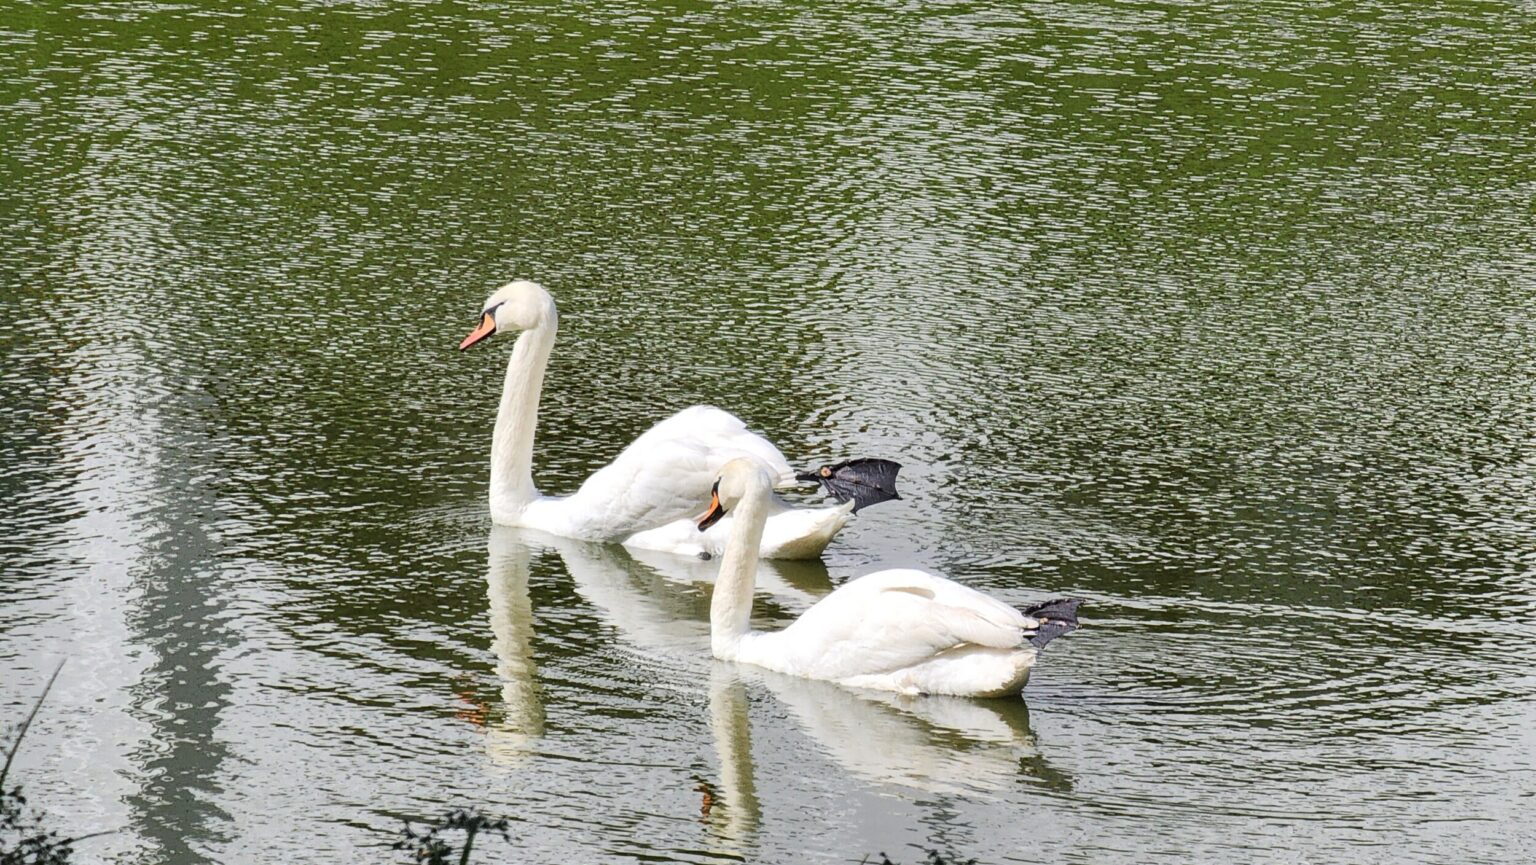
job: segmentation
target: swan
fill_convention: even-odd
[[[520,331],[509,361],[493,433],[489,498],[492,520],[497,524],[528,527],[567,537],[621,543],[641,548],[704,557],[722,550],[729,528],[701,535],[688,518],[708,492],[713,477],[728,460],[748,456],[775,474],[775,486],[787,487],[808,479],[820,479],[842,502],[834,506],[797,509],[773,498],[767,506],[772,512],[762,538],[759,555],[772,558],[817,558],[859,507],[894,497],[895,464],[880,460],[876,472],[888,472],[888,483],[863,486],[852,498],[829,483],[838,466],[823,467],[818,475],[796,475],[779,449],[729,413],[709,405],[686,408],[652,426],[609,464],[591,475],[572,496],[540,496],[531,477],[532,452],[543,380],[558,328],[558,312],[552,296],[536,282],[514,281],[499,288],[486,301],[478,325],[458,346],[463,351],[502,331]]]
[[[732,511],[736,520],[726,547],[711,602],[711,648],[716,658],[759,666],[782,673],[835,682],[845,686],[910,694],[937,694],[972,697],[1002,697],[1021,693],[1040,649],[1052,639],[1077,628],[1078,599],[1056,599],[1022,611],[940,576],[907,569],[880,571],[846,582],[779,632],[754,632],[749,628],[757,565],[756,549],[767,518],[773,478],[749,459],[734,459],[724,465],[714,485],[708,511],[697,520],[701,532]]]

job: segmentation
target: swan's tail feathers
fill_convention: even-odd
[[[1079,622],[1076,615],[1082,600],[1073,598],[1059,598],[1024,609],[1024,614],[1040,622],[1029,642],[1038,648],[1042,648],[1052,640],[1079,628]]]
[[[859,458],[821,467],[814,471],[796,475],[799,480],[819,482],[837,502],[853,501],[855,514],[864,507],[900,498],[896,488],[896,476],[902,466],[894,461],[872,458]]]

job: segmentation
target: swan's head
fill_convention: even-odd
[[[521,280],[509,283],[496,290],[485,302],[478,326],[460,343],[459,350],[464,350],[503,330],[530,330],[558,323],[558,315],[552,296],[536,282]]]
[[[739,505],[742,500],[752,495],[764,495],[773,489],[775,478],[756,460],[744,457],[731,460],[724,465],[712,488],[709,510],[699,518],[697,523],[700,531],[705,531]]]

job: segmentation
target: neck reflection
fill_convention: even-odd
[[[533,551],[516,530],[498,526],[492,528],[488,540],[487,591],[490,624],[493,632],[492,650],[496,657],[496,674],[501,683],[500,711],[489,712],[485,721],[487,751],[493,761],[503,765],[517,765],[534,753],[545,731],[545,714],[532,647],[534,624],[528,585]]]

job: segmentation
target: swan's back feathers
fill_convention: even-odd
[[[1034,620],[1006,604],[947,579],[915,570],[890,570],[870,574],[847,583],[814,606],[783,631],[755,636],[742,645],[742,660],[765,649],[764,654],[788,658],[799,674],[834,680],[906,669],[963,645],[1010,650],[1024,645],[1027,632],[1035,626]],[[755,661],[765,666],[778,666],[771,662]]]
[[[603,531],[590,533],[605,540],[621,540],[637,532],[697,514],[707,502],[712,484],[721,468],[734,457],[752,457],[778,476],[791,474],[787,460],[775,445],[748,429],[743,421],[729,413],[711,406],[694,406],[680,411],[654,425],[622,451],[612,462],[592,474],[564,506],[574,513],[591,513],[589,523]]]
[[[1035,622],[1017,609],[985,594],[946,578],[913,569],[896,569],[872,573],[847,584],[852,585],[874,579],[867,591],[926,593],[936,608],[946,612],[955,628],[965,632],[964,642],[1001,648],[1017,645],[1025,630],[1034,628]]]
[[[659,422],[637,440],[636,445],[648,437],[695,442],[708,448],[711,453],[711,461],[720,460],[710,471],[717,473],[730,459],[747,456],[757,459],[778,478],[790,477],[795,473],[780,449],[764,437],[748,429],[745,423],[733,414],[713,406],[700,405],[686,408]]]

